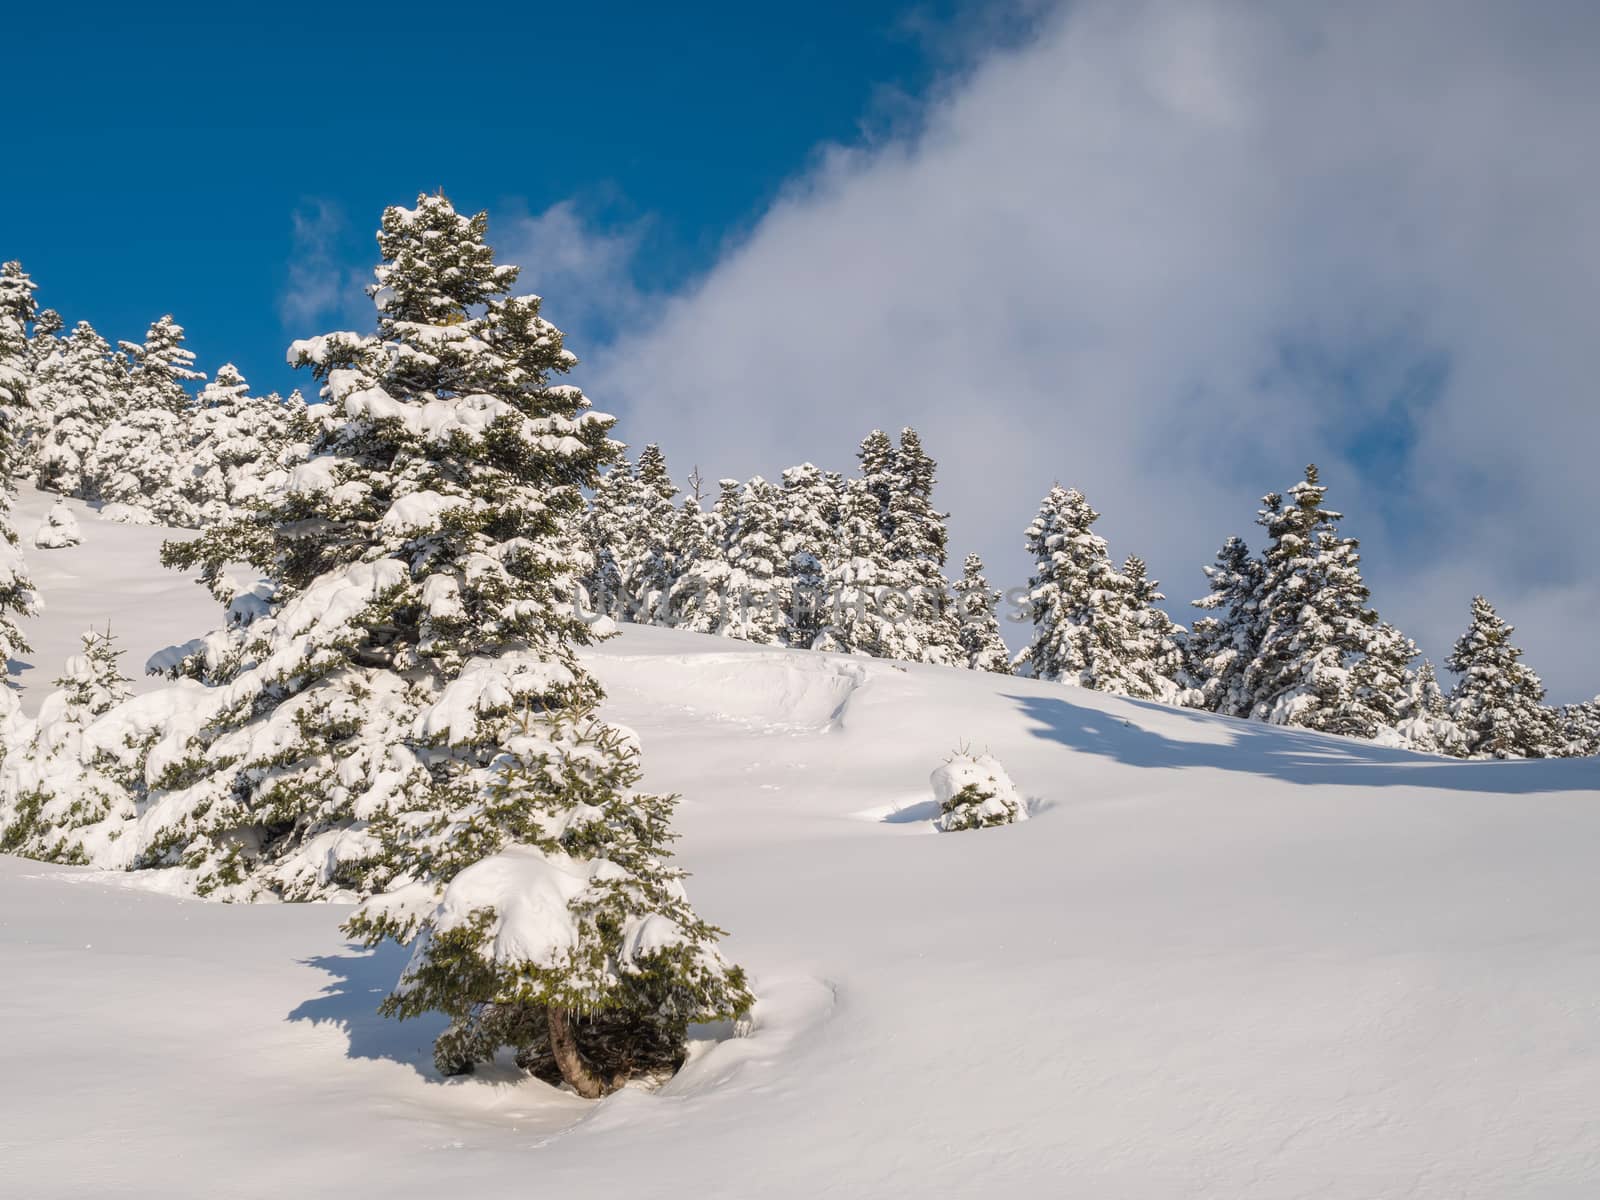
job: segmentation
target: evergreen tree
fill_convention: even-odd
[[[1432,663],[1425,659],[1417,672],[1408,675],[1405,690],[1395,712],[1395,727],[1408,744],[1416,750],[1460,757],[1465,754],[1466,739],[1450,716],[1448,703],[1439,686]]]
[[[930,782],[941,813],[935,821],[936,828],[944,832],[972,830],[1011,824],[1027,819],[1027,811],[1013,783],[999,762],[988,754],[976,755],[961,750],[932,773]]]
[[[674,580],[667,596],[665,624],[694,632],[722,634],[736,601],[725,546],[728,529],[737,522],[737,480],[722,480],[720,497],[710,512],[703,511],[694,495],[686,496],[679,508],[670,537],[678,560]]]
[[[1258,518],[1271,540],[1265,553],[1261,603],[1262,633],[1258,656],[1246,667],[1245,684],[1252,699],[1252,715],[1262,721],[1367,737],[1377,718],[1358,695],[1351,671],[1354,658],[1364,652],[1378,617],[1365,606],[1369,593],[1361,579],[1356,541],[1336,535],[1336,524],[1342,515],[1322,507],[1326,491],[1313,464],[1285,497],[1277,493],[1268,494]]]
[[[1166,597],[1158,591],[1159,581],[1149,579],[1145,560],[1135,555],[1127,557],[1120,571],[1123,601],[1122,630],[1113,630],[1122,662],[1122,693],[1137,698],[1158,700],[1170,703],[1178,698],[1185,677],[1183,647],[1180,640],[1183,632],[1158,605]]]
[[[677,516],[675,503],[680,491],[669,475],[664,455],[655,443],[645,446],[639,457],[634,494],[636,508],[627,518],[627,543],[630,548],[622,582],[633,620],[645,623],[659,623],[677,570],[676,554],[671,539]]]
[[[1130,669],[1129,654],[1138,652],[1127,623],[1129,583],[1111,564],[1106,541],[1091,529],[1100,516],[1079,491],[1055,485],[1047,495],[1027,532],[1027,550],[1036,563],[1027,594],[1034,627],[1033,641],[1015,660],[1017,672],[1041,679],[1059,680],[1124,695],[1141,686],[1137,671]]]
[[[638,507],[638,486],[632,463],[624,458],[601,475],[594,489],[593,498],[584,520],[585,541],[590,562],[583,580],[583,588],[594,614],[616,620],[631,620],[632,614],[627,612],[624,565],[629,559],[630,526]]]
[[[769,646],[787,643],[784,614],[791,583],[782,571],[784,564],[780,547],[779,512],[780,497],[777,488],[758,476],[745,485],[738,498],[738,519],[733,524],[726,557],[731,569],[735,619],[730,635]]]
[[[379,235],[375,334],[330,334],[294,343],[290,358],[322,380],[332,414],[318,429],[311,455],[271,504],[163,550],[168,565],[194,568],[231,607],[231,626],[189,646],[165,665],[214,684],[216,701],[189,757],[164,773],[144,828],[141,861],[183,863],[206,889],[232,895],[367,895],[347,928],[370,943],[391,936],[416,948],[384,1011],[404,1017],[437,1009],[454,1021],[435,1049],[441,1068],[465,1070],[507,1041],[587,1095],[601,1095],[632,1073],[672,1068],[682,1058],[687,1022],[730,1017],[750,1002],[741,975],[715,951],[717,931],[694,915],[667,860],[671,798],[637,793],[636,747],[592,714],[601,690],[576,657],[590,630],[569,600],[585,565],[579,528],[584,492],[619,449],[578,388],[551,382],[576,362],[535,297],[510,295],[518,270],[493,263],[484,214],[460,216],[443,196],[421,196],[415,209],[387,208]],[[241,560],[266,574],[272,589],[249,604],[232,595],[222,569]]]
[[[91,629],[82,635],[82,653],[68,658],[55,684],[57,690],[46,697],[26,739],[26,753],[8,756],[0,793],[11,799],[0,814],[0,852],[21,854],[42,860],[87,865],[92,861],[85,847],[96,842],[95,829],[113,815],[132,816],[127,783],[114,757],[88,736],[93,723],[130,697],[129,681],[120,671],[120,656],[109,629],[103,634]]]
[[[815,644],[822,631],[827,604],[827,575],[838,533],[841,479],[825,474],[812,464],[805,463],[783,471],[780,502],[780,554],[790,586],[784,602],[784,621],[790,645],[808,649]]]
[[[839,535],[834,560],[827,565],[824,578],[824,622],[813,644],[815,648],[838,653],[889,657],[898,640],[894,634],[893,577],[884,560],[884,538],[881,520],[883,504],[872,476],[845,480],[840,499]],[[864,466],[874,438],[862,444]]]
[[[119,362],[111,358],[110,346],[85,322],[81,322],[37,368],[34,396],[38,407],[49,416],[49,424],[34,456],[38,486],[88,500],[99,499],[100,493],[92,462],[101,435],[126,405],[126,383]]]
[[[976,554],[969,554],[965,559],[962,579],[954,585],[955,613],[959,622],[958,636],[965,665],[970,669],[1006,674],[1010,672],[1010,656],[1001,636],[995,609],[1002,597],[1000,591],[991,591],[984,575],[981,558]]]
[[[895,589],[901,594],[905,610],[893,624],[898,639],[892,657],[939,664],[953,664],[962,660],[958,621],[949,608],[949,585],[943,574],[947,559],[947,515],[936,510],[932,501],[937,463],[924,451],[918,432],[908,427],[901,432],[899,448],[892,458],[888,475],[892,485],[884,518],[887,556]]]
[[[19,617],[35,615],[41,608],[39,597],[28,575],[10,519],[11,481],[17,469],[18,445],[16,437],[17,421],[33,406],[28,358],[27,326],[34,314],[33,285],[15,261],[0,266],[0,470],[4,473],[0,480],[0,664],[30,650],[16,623]]]
[[[29,330],[37,311],[33,293],[37,287],[15,260],[0,265],[0,459],[10,480],[17,469],[18,433],[31,408],[32,358]]]
[[[1203,568],[1212,588],[1207,596],[1192,603],[1212,614],[1195,621],[1186,644],[1186,670],[1197,685],[1190,702],[1197,707],[1234,717],[1249,717],[1253,702],[1246,680],[1248,670],[1259,654],[1264,622],[1261,605],[1265,568],[1239,537],[1230,537],[1217,554],[1215,564]]]
[[[192,369],[196,357],[184,344],[184,331],[169,314],[161,317],[149,327],[143,343],[119,342],[119,348],[128,365],[131,410],[149,407],[164,408],[177,415],[187,412],[191,405],[190,398],[182,384],[206,380],[205,374]]]
[[[89,459],[88,472],[95,478],[100,497],[108,503],[126,506],[124,520],[194,526],[200,518],[173,469],[176,448],[189,444],[185,431],[192,404],[182,384],[204,379],[204,375],[191,369],[195,356],[183,345],[184,331],[168,314],[151,325],[144,343],[119,342],[126,369],[126,406],[121,415],[104,428]]]
[[[1564,757],[1586,757],[1600,754],[1600,696],[1591,701],[1564,706],[1558,711],[1556,723],[1557,729],[1556,753]]]
[[[1395,729],[1407,707],[1411,684],[1410,664],[1420,652],[1414,642],[1389,623],[1379,620],[1369,631],[1363,651],[1355,662],[1351,676],[1352,697],[1347,707],[1347,731],[1361,737],[1374,738],[1384,729]]]
[[[181,501],[168,506],[163,518],[175,523],[202,525],[231,517],[237,511],[265,501],[273,490],[286,484],[290,468],[304,458],[310,431],[302,401],[286,402],[275,394],[254,397],[239,370],[227,362],[198,394],[194,411],[186,420],[189,445],[173,466],[174,488]]]
[[[1451,715],[1466,737],[1465,752],[1472,757],[1518,758],[1541,757],[1548,753],[1552,730],[1549,715],[1543,706],[1544,688],[1536,673],[1519,661],[1523,652],[1510,641],[1514,628],[1501,619],[1486,599],[1479,595],[1472,602],[1470,627],[1457,642],[1445,665],[1459,677],[1451,696]]]

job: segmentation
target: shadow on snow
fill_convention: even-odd
[[[441,1079],[432,1066],[432,1043],[448,1022],[436,1013],[402,1022],[379,1014],[378,1008],[398,979],[409,957],[408,949],[388,941],[371,950],[352,949],[349,953],[316,956],[301,961],[333,977],[318,996],[305,1000],[288,1014],[286,1020],[337,1025],[348,1037],[347,1057],[354,1059],[385,1059],[409,1066],[433,1082]]]
[[[1165,768],[1205,768],[1266,776],[1293,785],[1404,786],[1505,794],[1525,794],[1591,790],[1600,785],[1600,759],[1465,762],[1348,739],[1135,700],[1125,701],[1166,721],[1179,720],[1205,725],[1213,733],[1222,725],[1230,736],[1225,743],[1211,743],[1170,737],[1107,712],[1051,697],[1007,694],[1032,722],[1033,735],[1060,743],[1073,750],[1108,757],[1133,766]]]

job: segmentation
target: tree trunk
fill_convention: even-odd
[[[564,1080],[583,1098],[598,1099],[618,1089],[625,1080],[620,1076],[610,1081],[603,1080],[577,1047],[571,1012],[551,1006],[546,1012],[552,1054]]]

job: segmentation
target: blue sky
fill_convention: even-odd
[[[855,141],[896,127],[908,104],[980,28],[956,6],[825,2],[798,7],[743,4],[474,5],[459,14],[440,4],[78,5],[66,21],[54,5],[27,5],[7,14],[7,94],[27,98],[4,136],[20,185],[0,189],[6,255],[19,257],[42,286],[41,300],[116,337],[136,337],[152,317],[173,311],[206,364],[232,357],[251,379],[283,386],[282,343],[313,330],[281,304],[292,262],[306,250],[295,216],[339,262],[368,267],[380,209],[442,186],[465,205],[533,214],[567,201],[598,225],[627,229],[644,251],[632,261],[642,285],[666,288],[705,268],[728,237],[751,224],[822,142]]]
[[[371,320],[361,296],[381,207],[442,186],[461,207],[490,211],[492,239],[585,359],[580,381],[633,445],[659,440],[679,474],[770,475],[801,459],[843,469],[866,429],[916,424],[936,457],[956,555],[979,550],[1000,587],[1026,580],[1020,534],[1053,481],[1084,488],[1117,555],[1143,554],[1182,620],[1205,585],[1199,570],[1229,533],[1251,534],[1258,501],[1315,461],[1362,549],[1377,607],[1442,660],[1478,591],[1495,601],[1558,700],[1592,696],[1600,685],[1600,523],[1592,519],[1592,449],[1600,440],[1592,347],[1600,342],[1600,139],[1600,10],[1582,0],[1514,6],[1491,1],[1018,0],[916,5],[254,6],[77,7],[8,13],[6,159],[16,182],[0,192],[1,254],[24,261],[48,305],[126,339],[169,310],[186,326],[205,369],[231,358],[259,388],[292,386],[281,356],[290,338]]]

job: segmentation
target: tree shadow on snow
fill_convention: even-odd
[[[409,950],[393,943],[383,943],[374,949],[311,957],[301,961],[333,977],[318,996],[306,1000],[286,1015],[286,1020],[337,1025],[348,1039],[347,1057],[354,1059],[385,1059],[406,1065],[432,1081],[441,1079],[432,1065],[432,1043],[447,1023],[445,1018],[432,1014],[402,1022],[379,1015],[378,1008],[395,984],[407,962]]]
[[[1470,792],[1521,794],[1590,790],[1600,785],[1600,759],[1466,762],[1251,721],[1227,718],[1143,701],[1125,701],[1151,714],[1153,725],[1181,721],[1204,727],[1195,732],[1211,736],[1226,730],[1227,741],[1189,740],[1168,736],[1117,715],[1052,697],[1008,694],[1032,721],[1035,736],[1059,742],[1075,751],[1105,756],[1130,765],[1163,768],[1203,768],[1260,775],[1296,785],[1389,786],[1425,787]]]

